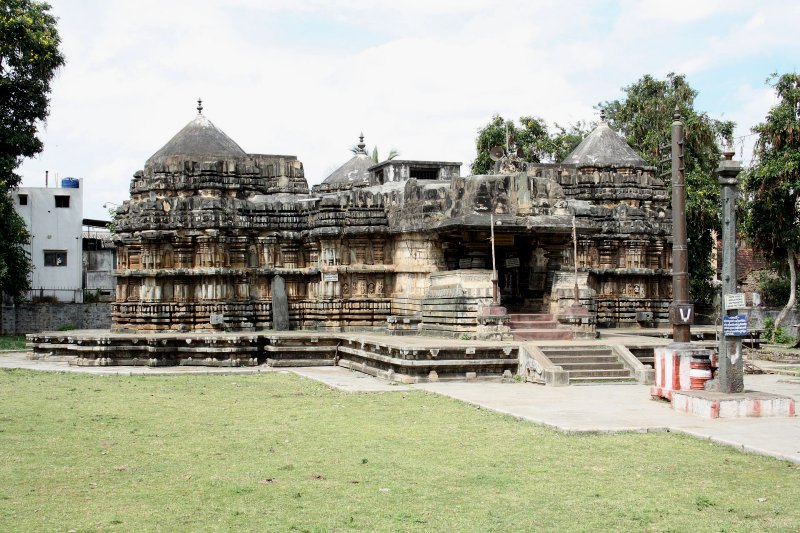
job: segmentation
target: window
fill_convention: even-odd
[[[430,168],[410,167],[410,177],[418,179],[427,179],[436,180],[438,177],[438,168]]]
[[[55,195],[55,208],[70,208],[70,196],[62,195]]]
[[[19,201],[19,205],[28,205],[28,195],[26,194],[20,194],[18,195]]]
[[[61,251],[46,250],[44,253],[44,266],[52,266],[56,267],[63,266],[67,266],[67,251]]]

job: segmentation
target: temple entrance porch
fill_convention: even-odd
[[[568,265],[564,264],[567,251],[571,242],[571,235],[563,232],[555,233],[508,232],[498,229],[494,236],[494,262],[497,273],[498,304],[504,306],[509,314],[528,314],[549,313],[555,273]],[[440,236],[447,270],[492,270],[492,244],[489,229],[458,232]]]

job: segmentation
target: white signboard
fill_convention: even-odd
[[[330,273],[323,273],[323,282],[337,282],[338,280],[338,273],[334,272]]]
[[[744,308],[746,307],[745,294],[743,293],[732,293],[724,296],[725,310],[732,310]]]
[[[225,324],[224,323],[224,314],[213,314],[213,312],[210,316],[210,324],[215,325]]]

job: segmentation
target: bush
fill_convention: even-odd
[[[765,319],[764,324],[764,331],[765,337],[769,342],[773,342],[771,339],[774,331],[775,337],[774,343],[781,344],[794,344],[795,338],[787,334],[785,328],[781,327],[776,327],[774,319],[770,317]]]
[[[85,289],[83,297],[83,303],[96,303],[100,301],[101,292],[99,288],[94,291],[86,290]]]
[[[709,278],[691,276],[689,280],[689,290],[691,299],[695,304],[703,306],[708,306],[713,304],[714,298],[718,290],[714,287]]]
[[[789,297],[790,288],[789,279],[786,277],[778,275],[773,272],[762,272],[757,277],[759,288],[761,292],[763,305],[770,307],[781,307],[785,305]]]

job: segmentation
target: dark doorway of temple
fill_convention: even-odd
[[[541,309],[545,290],[547,270],[547,262],[542,249],[538,247],[536,239],[528,235],[510,234],[497,234],[495,238],[495,249],[498,274],[498,285],[502,305],[507,308],[509,313],[539,313]]]
[[[544,249],[538,246],[537,240],[534,236],[499,232],[495,234],[495,260],[498,273],[498,287],[501,303],[511,313],[540,313],[546,286],[547,270],[547,262]],[[443,240],[443,253],[448,270],[465,269],[492,269],[492,253],[489,232],[471,231]]]

